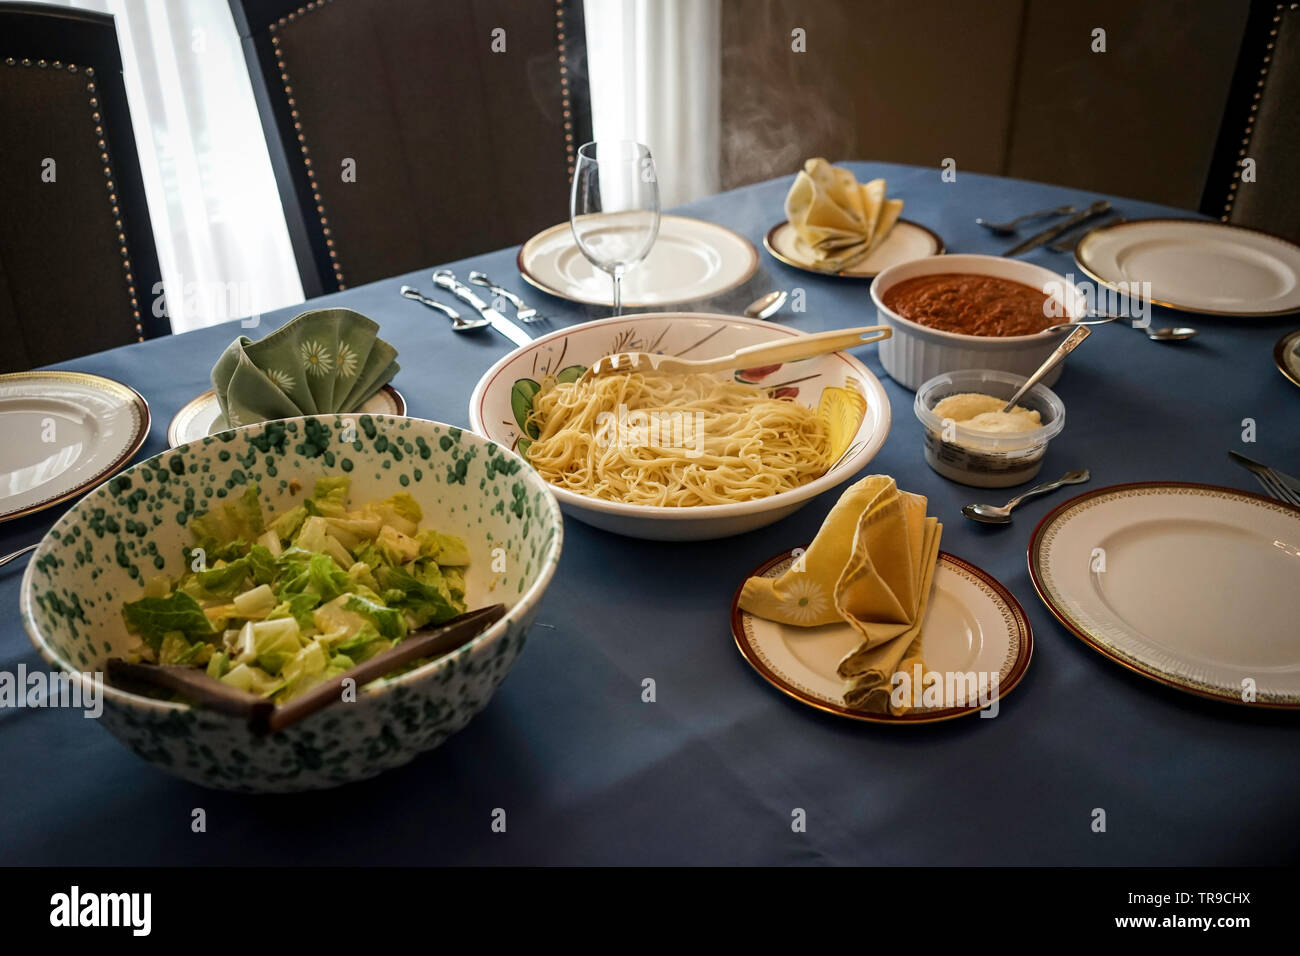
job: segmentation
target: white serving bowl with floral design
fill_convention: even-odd
[[[139,756],[166,771],[203,786],[241,791],[280,792],[325,788],[371,777],[439,745],[484,707],[517,658],[560,556],[563,521],[554,495],[536,473],[506,448],[459,428],[418,419],[363,415],[331,415],[267,422],[202,438],[135,465],[92,491],[55,524],[31,560],[22,582],[21,613],[31,641],[47,662],[83,685],[134,642],[121,619],[122,602],[136,599],[151,575],[179,575],[183,547],[192,544],[188,517],[256,482],[265,512],[281,512],[301,501],[318,476],[350,474],[350,500],[359,504],[407,491],[421,504],[425,526],[463,537],[471,553],[466,598],[471,608],[503,602],[506,616],[457,651],[399,676],[360,687],[355,701],[334,704],[276,733],[258,737],[242,720],[184,704],[135,694],[104,684],[101,723]]]
[[[693,507],[658,507],[607,501],[552,487],[565,513],[586,523],[626,536],[658,540],[699,540],[726,537],[768,525],[796,511],[814,497],[852,478],[873,458],[887,438],[891,421],[890,403],[881,383],[856,357],[840,352],[762,369],[738,370],[734,376],[816,409],[826,387],[849,388],[865,399],[865,411],[856,430],[825,474],[804,485],[755,501]],[[474,431],[514,450],[527,448],[526,418],[541,382],[549,375],[572,379],[601,357],[617,352],[639,351],[691,359],[714,358],[742,348],[806,333],[775,323],[719,314],[662,312],[610,318],[558,330],[512,352],[491,367],[478,382],[470,399],[469,418]]]

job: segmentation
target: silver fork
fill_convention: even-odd
[[[507,289],[493,282],[488,275],[480,271],[471,271],[468,276],[468,282],[483,287],[511,303],[516,312],[516,319],[527,324],[543,323],[547,321],[546,316],[540,314],[536,308],[528,306],[521,297]]]
[[[1229,456],[1235,461],[1250,471],[1269,496],[1287,503],[1300,507],[1300,495],[1291,489],[1275,469],[1253,460],[1234,451],[1229,451]]]

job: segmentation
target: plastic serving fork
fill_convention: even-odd
[[[888,338],[893,334],[889,326],[872,326],[795,336],[740,349],[721,357],[704,360],[689,360],[641,352],[623,352],[605,356],[589,367],[582,379],[617,373],[655,371],[672,374],[708,373],[776,364],[827,354]]]

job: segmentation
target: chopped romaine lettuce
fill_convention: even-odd
[[[293,508],[278,517],[271,522],[270,529],[282,542],[291,540],[295,535],[308,515],[307,508],[301,505]]]
[[[190,520],[191,529],[198,541],[211,540],[222,546],[236,540],[247,542],[255,541],[264,531],[263,517],[260,505],[260,492],[257,485],[249,485],[241,496],[233,501],[224,503],[213,511],[194,515]],[[209,553],[209,561],[214,559]]]
[[[318,516],[340,517],[345,514],[350,480],[347,476],[317,478],[315,482],[313,493],[306,506],[309,513]]]
[[[280,703],[394,646],[412,629],[446,620],[465,610],[465,571],[470,552],[461,538],[418,527],[424,516],[417,501],[407,492],[351,509],[347,475],[317,478],[310,498],[276,517],[263,515],[258,487],[248,486],[239,497],[189,519],[195,545],[184,549],[177,577],[151,577],[138,600],[124,603],[122,613],[127,627],[140,641],[125,653],[129,660],[204,668],[209,677]]]
[[[148,597],[124,604],[123,615],[128,630],[141,636],[145,643],[157,651],[165,634],[171,631],[177,631],[187,636],[202,637],[215,633],[215,629],[197,601],[186,593],[178,591],[167,597]]]
[[[400,610],[388,607],[372,599],[355,594],[349,596],[344,605],[344,609],[364,616],[370,619],[380,634],[384,637],[395,640],[404,636],[407,630],[407,622]]]

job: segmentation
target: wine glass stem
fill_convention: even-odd
[[[613,315],[619,318],[622,314],[621,291],[621,270],[616,270],[612,273],[613,283]]]

